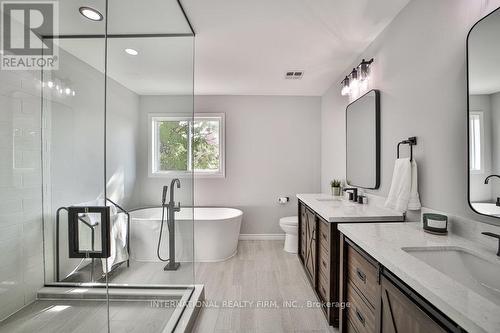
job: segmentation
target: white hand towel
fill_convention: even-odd
[[[418,190],[418,177],[417,164],[414,158],[411,164],[412,168],[411,175],[412,173],[411,180],[411,190],[407,209],[410,210],[419,210],[421,209],[421,205]]]
[[[102,259],[102,266],[104,272],[110,272],[114,265],[124,261],[128,260],[129,257],[127,249],[127,223],[125,214],[116,214],[111,217],[110,234],[110,248],[111,250],[110,257],[107,258],[107,268],[106,265],[106,259]]]
[[[389,194],[385,203],[385,207],[395,210],[402,213],[407,210],[411,189],[411,174],[412,176],[410,158],[400,158],[395,161],[393,176]]]

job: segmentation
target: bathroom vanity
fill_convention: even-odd
[[[359,204],[344,199],[340,200],[325,194],[297,194],[299,200],[298,209],[299,222],[298,227],[298,255],[308,278],[315,292],[330,325],[339,326],[339,308],[337,304],[339,297],[340,265],[340,233],[338,227],[339,223],[382,222],[400,222],[404,220],[403,214],[382,207],[381,203],[374,201],[367,204]]]
[[[394,224],[340,224],[340,300],[350,305],[340,311],[340,332],[403,332],[407,333],[420,332],[430,333],[439,332],[500,332],[500,296],[498,285],[499,264],[495,254],[486,250],[476,243],[452,234],[445,236],[432,235],[423,231],[420,223],[398,223]]]

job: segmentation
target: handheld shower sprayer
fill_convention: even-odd
[[[168,208],[168,204],[166,204],[168,190],[168,186],[164,184],[162,191],[162,197],[161,201],[162,211],[161,220],[160,231],[157,248],[157,256],[159,260],[165,262],[167,262],[171,259],[165,259],[161,257],[160,252],[161,242],[165,217],[165,208]],[[169,228],[168,224],[167,223],[167,228]]]
[[[168,186],[166,184],[164,187],[163,185],[162,200],[162,206],[164,207],[166,203],[167,194],[168,190]]]

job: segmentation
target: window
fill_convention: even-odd
[[[483,153],[482,149],[483,129],[483,112],[471,112],[469,116],[469,123],[470,131],[469,129],[470,143],[470,169],[471,173],[483,173],[483,163],[482,159]]]
[[[151,148],[150,153],[150,176],[164,176],[168,177],[175,176],[189,176],[193,170],[196,177],[225,177],[224,158],[224,114],[213,114],[203,113],[195,114],[194,121],[190,116],[180,115],[150,115]]]

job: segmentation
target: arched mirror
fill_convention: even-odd
[[[484,215],[500,218],[500,32],[500,7],[475,24],[469,33],[467,42],[468,94],[468,141],[469,191],[468,195],[470,205],[475,212]]]

